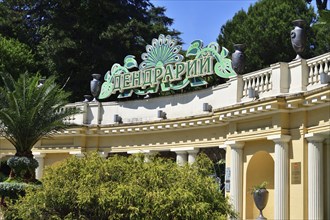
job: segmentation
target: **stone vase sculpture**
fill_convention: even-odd
[[[294,28],[291,32],[291,40],[292,46],[295,51],[297,54],[296,58],[293,60],[302,59],[301,55],[305,49],[307,38],[307,36],[304,28],[306,24],[305,20],[299,19],[292,22],[295,27]]]
[[[96,101],[96,98],[99,96],[101,88],[101,84],[100,80],[101,74],[92,74],[93,79],[91,80],[90,85],[91,94],[93,95],[94,99],[91,101]]]
[[[244,73],[245,63],[245,56],[244,52],[245,46],[244,44],[234,44],[234,47],[235,51],[232,55],[232,66],[235,72],[240,75]]]
[[[265,189],[259,189],[254,192],[253,191],[253,196],[256,207],[259,209],[260,213],[258,218],[257,219],[261,220],[268,219],[263,216],[262,211],[266,206],[268,201],[269,192]]]

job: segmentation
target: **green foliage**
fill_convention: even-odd
[[[25,196],[26,192],[26,190],[31,189],[40,189],[41,185],[42,184],[38,181],[34,183],[27,183],[21,182],[18,180],[13,179],[9,179],[9,180],[0,183],[0,194],[1,198],[7,197],[9,202],[14,202],[22,196]]]
[[[277,62],[290,62],[296,55],[291,45],[290,32],[293,28],[292,21],[300,18],[307,22],[306,29],[308,36],[308,42],[303,57],[308,58],[322,53],[327,52],[323,45],[318,43],[323,40],[314,34],[314,30],[310,26],[315,20],[316,16],[312,7],[307,7],[307,3],[303,0],[260,0],[249,7],[248,12],[242,10],[236,13],[232,20],[227,21],[227,23],[221,27],[221,32],[218,38],[218,43],[233,52],[233,44],[242,43],[246,45],[246,72],[257,70],[268,66]],[[315,48],[310,48],[311,45]]]
[[[266,187],[268,184],[268,182],[266,181],[262,182],[261,184],[253,186],[251,190],[251,194],[256,193],[254,192],[259,192],[259,190],[264,189],[266,189]]]
[[[121,61],[126,55],[131,54],[138,58],[145,50],[145,45],[160,34],[170,34],[178,37],[179,32],[168,28],[174,21],[165,16],[165,9],[160,7],[154,7],[149,0],[117,0],[113,1],[103,0],[83,1],[68,0],[64,1],[60,0],[44,1],[37,0],[23,1],[2,0],[0,4],[0,33],[4,36],[14,38],[28,45],[36,55],[38,66],[43,75],[56,74],[61,84],[67,81],[66,88],[73,91],[73,100],[81,100],[84,94],[90,94],[89,82],[93,73],[105,74],[110,68],[112,64]]]
[[[65,92],[60,86],[55,83],[55,77],[51,77],[46,80],[42,86],[38,86],[41,77],[39,75],[29,76],[26,74],[21,74],[18,80],[16,81],[8,74],[0,73],[6,86],[0,87],[0,104],[1,108],[0,115],[0,120],[3,126],[0,127],[0,132],[7,140],[13,144],[17,151],[16,156],[25,156],[31,158],[33,157],[31,150],[34,144],[43,137],[49,135],[54,131],[62,130],[69,127],[69,125],[63,121],[67,117],[80,111],[70,108],[63,109],[68,102],[67,100],[69,93]]]
[[[317,39],[314,43],[314,51],[316,55],[319,54],[321,54],[325,52],[329,52],[330,50],[330,34],[329,36],[330,28],[330,11],[327,11],[329,16],[328,21],[326,16],[320,18],[318,21],[313,27],[315,38]],[[327,10],[323,10],[324,13]],[[321,12],[320,10],[320,14],[324,14]]]
[[[14,39],[8,39],[4,38],[0,33],[0,72],[7,72],[11,74],[15,79],[22,73],[26,72],[27,71],[31,71],[35,68],[34,61],[34,57],[32,53],[32,52],[27,45],[25,45]],[[1,83],[0,83],[1,86],[3,84]]]
[[[0,185],[0,195],[6,197],[8,197],[12,199],[18,199],[19,196],[21,196],[25,195],[25,190],[28,184],[26,183],[19,183],[1,182]]]
[[[7,163],[10,168],[12,168],[13,172],[15,173],[17,177],[24,177],[27,171],[32,172],[38,167],[38,162],[36,159],[32,158],[22,157],[17,157],[15,156],[8,159]]]
[[[142,155],[127,157],[114,156],[106,160],[95,154],[91,154],[82,159],[70,158],[65,162],[54,167],[47,168],[43,181],[43,188],[39,190],[27,190],[27,194],[5,212],[7,219],[118,219],[227,219],[227,215],[235,215],[232,210],[227,200],[218,189],[213,179],[208,176],[212,163],[205,158],[199,158],[193,166],[188,165],[180,167],[174,162],[163,158],[151,157],[149,162],[145,162]]]

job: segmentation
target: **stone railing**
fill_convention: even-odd
[[[208,114],[214,110],[245,102],[250,102],[256,99],[260,99],[282,95],[289,95],[313,90],[327,85],[330,80],[329,72],[330,62],[330,53],[328,53],[306,60],[302,59],[293,61],[289,63],[282,62],[274,64],[267,68],[232,78],[225,83],[214,87],[192,92],[160,97],[119,102],[84,102],[72,103],[67,107],[79,107],[84,113],[69,118],[66,120],[70,123],[90,125],[104,125],[126,123],[136,123],[158,121],[165,119],[173,119],[198,116]]]
[[[253,73],[244,75],[243,78],[243,91],[242,98],[252,97],[259,96],[263,96],[263,94],[268,92],[272,90],[272,72],[271,68],[267,68]]]
[[[330,76],[330,70],[329,72],[330,66],[330,53],[328,53],[323,55],[307,60],[307,64],[309,69],[308,76],[308,83],[307,87],[311,87],[316,84],[323,83],[320,81],[327,80],[328,80]]]

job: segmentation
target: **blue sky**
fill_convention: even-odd
[[[231,19],[235,14],[235,13],[241,9],[247,11],[249,6],[258,0],[150,0],[156,6],[163,6],[167,9],[165,14],[169,17],[174,19],[174,23],[172,27],[182,32],[181,38],[182,38],[184,42],[183,49],[186,49],[193,40],[199,39],[203,41],[205,45],[216,40],[220,32],[221,26],[225,24],[227,20]]]

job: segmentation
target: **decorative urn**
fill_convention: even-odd
[[[244,52],[245,46],[244,44],[234,44],[234,50],[235,50],[233,54],[232,55],[232,66],[236,73],[240,75],[243,74],[245,66],[245,56]]]
[[[301,56],[301,55],[305,49],[307,38],[306,32],[305,32],[304,28],[306,24],[305,20],[299,19],[292,22],[295,27],[294,28],[291,32],[291,40],[292,46],[295,51],[297,54],[295,60],[303,58]]]
[[[260,213],[258,218],[256,219],[268,219],[263,216],[262,211],[266,206],[268,201],[269,192],[265,189],[259,189],[254,192],[253,191],[253,196],[256,207],[259,209]]]
[[[100,79],[101,75],[102,74],[92,74],[93,79],[91,80],[90,85],[91,94],[92,94],[94,98],[93,101],[96,101],[96,98],[99,96],[101,88],[101,83],[99,79]]]

